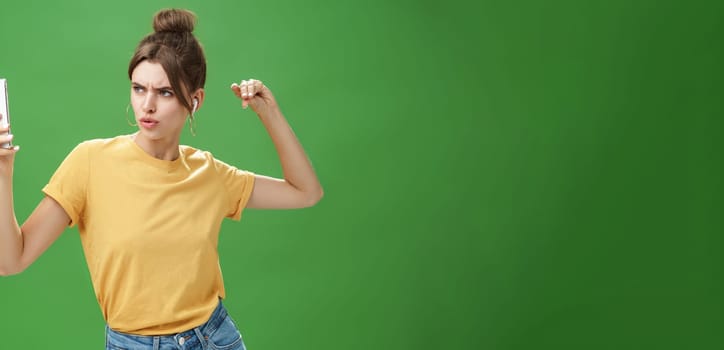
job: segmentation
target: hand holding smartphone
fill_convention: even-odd
[[[2,118],[0,120],[0,127],[7,128],[9,124],[10,119],[9,114],[8,102],[7,85],[7,80],[3,78],[0,78],[0,114],[2,114]],[[11,142],[6,142],[8,143],[3,143],[0,147],[9,148],[13,147]],[[9,130],[3,133],[5,135],[9,134]]]

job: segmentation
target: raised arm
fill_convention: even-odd
[[[323,197],[323,190],[315,172],[303,148],[279,108],[276,101],[271,92],[261,81],[252,79],[242,81],[241,84],[232,84],[231,89],[242,101],[242,107],[251,106],[265,127],[270,136],[278,154],[283,173],[283,179],[257,175],[252,193],[246,207],[251,208],[276,209],[287,209],[308,207],[316,204]]]
[[[17,146],[8,149],[0,147],[0,277],[19,273],[29,266],[55,241],[67,226],[70,219],[62,207],[54,200],[48,197],[44,198],[21,228],[18,224],[14,211],[12,182],[14,158],[19,148]],[[5,135],[7,128],[0,128],[0,144],[7,142],[12,139],[12,135]]]

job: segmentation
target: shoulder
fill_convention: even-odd
[[[76,149],[93,150],[109,148],[113,148],[117,147],[122,146],[128,143],[130,139],[130,135],[121,135],[116,137],[108,138],[99,138],[87,140],[83,141],[76,146]]]
[[[190,146],[182,145],[181,144],[180,149],[182,156],[188,164],[192,164],[196,166],[208,166],[222,173],[231,170],[237,170],[237,168],[215,157],[211,152],[202,150]]]
[[[181,156],[186,164],[190,167],[196,169],[205,168],[216,169],[218,161],[211,152],[195,148],[191,146],[184,145],[180,145],[180,152]]]
[[[191,146],[185,145],[180,145],[179,148],[181,156],[185,159],[189,161],[202,161],[209,162],[214,160],[214,156],[210,152],[198,149]]]
[[[129,154],[129,146],[132,141],[129,134],[110,138],[101,138],[85,140],[75,146],[66,157],[66,159],[86,159],[89,161],[96,159],[111,157],[111,158],[115,155]]]

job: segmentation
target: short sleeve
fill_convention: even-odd
[[[85,207],[87,195],[87,186],[89,175],[89,143],[81,143],[72,150],[66,157],[42,191],[61,205],[72,221],[68,225],[72,227],[78,223]]]
[[[218,174],[221,178],[229,203],[228,209],[226,217],[236,220],[240,220],[242,211],[246,206],[251,196],[254,185],[254,174],[250,172],[238,169],[219,160],[214,159],[214,165]]]

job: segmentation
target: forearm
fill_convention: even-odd
[[[13,203],[12,184],[12,175],[0,177],[0,275],[6,275],[14,273],[18,268],[20,262],[23,249],[23,241],[22,234],[15,215]]]
[[[273,108],[270,112],[265,115],[260,115],[260,119],[264,125],[273,142],[279,157],[283,173],[284,179],[295,188],[306,195],[317,200],[322,197],[322,188],[315,171],[301,144],[291,128],[289,124],[278,108]]]

